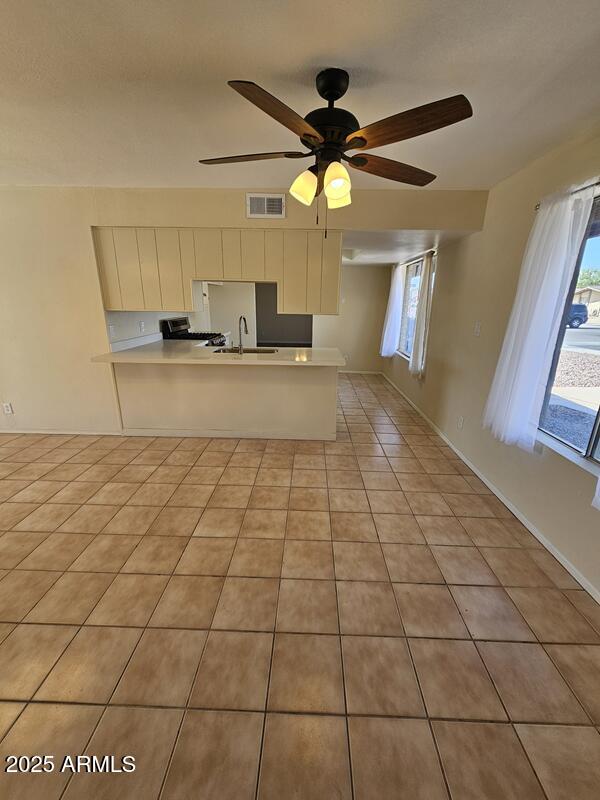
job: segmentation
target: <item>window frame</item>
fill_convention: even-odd
[[[552,432],[542,427],[542,420],[548,407],[567,328],[567,321],[580,273],[584,253],[592,226],[596,204],[600,205],[600,189],[596,189],[589,219],[578,255],[563,312],[550,370],[548,377],[540,418],[538,422],[538,432],[544,435],[544,444],[552,446],[551,441],[561,444],[560,453],[565,447],[577,458],[597,467],[600,466],[600,402],[598,407],[585,451],[579,450],[575,445]]]
[[[432,271],[428,301],[427,314],[427,337],[429,333],[430,316],[437,261],[437,250],[427,250],[418,256],[398,266],[404,270],[404,281],[402,297],[402,316],[404,316],[405,303],[407,294],[408,287],[407,276],[409,268],[414,265],[418,265],[419,271],[419,276],[422,276],[423,263],[426,255],[430,252],[433,260],[432,265]],[[395,352],[399,356],[409,361],[412,353],[412,345],[410,353],[401,348],[401,339],[403,330],[401,322],[400,332],[398,336],[398,341]],[[417,298],[418,303],[422,286],[421,281],[419,284],[419,292]]]
[[[404,272],[404,278],[402,298],[402,306],[401,325],[396,352],[409,361],[412,353],[412,347],[414,343],[414,334],[410,351],[403,349],[401,345],[403,336],[405,315],[408,305],[408,293],[409,289],[408,274],[411,267],[415,267],[415,277],[421,278],[423,266],[423,257],[419,257],[408,262],[402,265]],[[419,279],[419,284],[417,296],[417,305],[419,300],[421,288],[421,282]]]

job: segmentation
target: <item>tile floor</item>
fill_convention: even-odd
[[[14,800],[115,798],[309,800],[345,799],[598,800],[600,783],[600,608],[381,377],[342,375],[339,388],[339,435],[336,443],[255,440],[2,434],[0,443],[0,755],[64,754],[135,755],[138,767],[132,774],[0,774],[0,796]]]

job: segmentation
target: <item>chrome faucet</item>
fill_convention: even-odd
[[[243,356],[242,333],[242,321],[244,325],[244,332],[247,336],[248,332],[247,322],[245,316],[240,316],[239,321],[239,354]]]

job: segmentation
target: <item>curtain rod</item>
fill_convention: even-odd
[[[595,187],[600,185],[600,180],[593,183],[588,184],[580,188],[569,193],[571,195],[579,193],[587,189]],[[541,204],[539,201],[534,208],[535,212],[539,210]]]

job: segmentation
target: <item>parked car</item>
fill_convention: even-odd
[[[586,304],[572,304],[567,321],[567,326],[571,328],[577,328],[588,322],[588,310]]]

